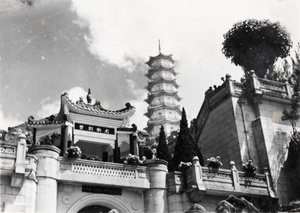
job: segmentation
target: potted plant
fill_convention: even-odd
[[[215,169],[217,169],[221,166],[223,165],[221,161],[220,162],[220,158],[219,156],[215,157],[217,158],[211,157],[208,159],[207,160],[208,162],[207,167]]]
[[[81,149],[77,146],[72,146],[68,148],[65,154],[66,157],[69,158],[80,158],[81,156]]]

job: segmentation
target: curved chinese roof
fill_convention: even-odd
[[[151,65],[153,62],[154,61],[158,59],[166,59],[171,61],[174,62],[174,60],[172,58],[172,54],[168,55],[165,55],[161,53],[158,53],[160,54],[154,57],[150,56],[149,60],[145,63],[149,66],[151,66]]]
[[[104,109],[101,105],[99,101],[98,102],[97,100],[95,104],[89,104],[82,102],[84,101],[79,101],[75,103],[70,100],[67,95],[68,94],[63,94],[61,97],[61,108],[58,117],[60,117],[64,115],[65,114],[69,114],[70,112],[79,114],[83,114],[93,116],[109,118],[116,119],[122,119],[133,115],[135,111],[135,107],[131,106],[128,102],[125,108],[116,111]]]
[[[82,114],[92,116],[108,118],[120,120],[133,115],[135,111],[135,107],[134,107],[127,103],[125,108],[115,111],[102,108],[100,102],[98,101],[94,104],[86,103],[82,101],[79,101],[75,103],[70,100],[66,93],[61,95],[61,106],[60,110],[58,114],[52,115],[46,118],[35,120],[32,118],[28,120],[27,125],[32,127],[49,126],[61,126],[67,122],[71,122],[69,115],[71,113]]]

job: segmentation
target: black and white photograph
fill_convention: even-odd
[[[0,194],[1,212],[8,213],[207,213],[300,212],[300,1],[296,0],[150,0],[0,0]]]

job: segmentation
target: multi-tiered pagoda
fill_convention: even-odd
[[[150,137],[157,137],[159,134],[161,126],[163,125],[167,137],[171,134],[171,132],[179,130],[179,125],[181,117],[181,112],[180,108],[179,103],[181,99],[178,95],[178,85],[176,82],[176,76],[177,74],[174,69],[174,60],[172,59],[172,55],[164,55],[159,50],[159,55],[154,57],[150,57],[149,61],[145,63],[149,66],[148,74],[144,75],[148,77],[148,85],[146,88],[148,91],[148,97],[145,101],[149,104],[147,112],[145,114],[149,119],[146,129],[148,132]]]

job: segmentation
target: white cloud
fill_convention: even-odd
[[[37,113],[38,118],[35,119],[38,119],[48,117],[51,115],[56,114],[59,112],[60,106],[60,100],[55,100],[54,102],[46,103],[44,103],[41,107],[41,108]]]
[[[53,114],[57,114],[59,112],[60,108],[60,99],[59,99],[52,101],[51,101],[50,97],[46,97],[48,98],[45,98],[40,101],[41,107],[39,111],[37,113],[38,119],[47,117]],[[80,87],[75,87],[65,92],[69,93],[68,94],[68,96],[73,102],[77,102],[75,101],[79,100],[79,97],[84,97],[87,95],[87,91]]]
[[[147,108],[148,104],[147,103],[140,100],[134,100],[130,101],[130,104],[136,108],[136,112],[135,113],[132,117],[130,122],[136,124],[139,130],[141,130],[147,126],[147,124],[148,118],[145,116],[144,115],[145,112],[147,112]]]
[[[8,115],[9,116],[5,115],[4,114],[2,110],[1,105],[0,103],[0,128],[1,130],[5,130],[7,131],[9,126],[10,127],[16,126],[22,123],[24,123],[24,121],[22,121],[12,116]]]
[[[236,22],[250,18],[263,19],[269,19],[274,22],[278,21],[290,31],[293,39],[298,39],[300,35],[300,14],[297,10],[300,6],[300,1],[275,1],[270,0],[262,2],[258,0],[246,1],[229,0],[225,1],[203,1],[193,0],[189,1],[169,0],[164,1],[156,0],[147,1],[133,0],[122,1],[118,0],[93,0],[87,1],[73,0],[73,9],[77,14],[79,20],[76,21],[80,27],[88,27],[90,32],[86,37],[87,44],[90,52],[100,59],[132,72],[136,67],[136,63],[147,61],[149,55],[158,55],[158,39],[161,40],[162,53],[175,55],[173,59],[177,60],[176,69],[178,73],[178,82],[181,86],[178,94],[183,98],[181,105],[186,108],[188,117],[195,117],[199,111],[205,92],[209,86],[222,84],[220,78],[229,73],[238,81],[243,74],[241,68],[234,66],[221,52],[223,36]]]
[[[134,100],[130,100],[130,104],[136,108],[136,112],[135,113],[131,119],[131,123],[133,123],[137,125],[139,130],[141,130],[147,126],[148,117],[144,116],[145,111],[146,113],[148,104],[145,102],[143,101],[146,99],[147,95],[147,91],[144,89],[142,89],[138,88],[137,83],[134,81],[130,79],[125,79],[126,82],[132,93],[136,98]]]

